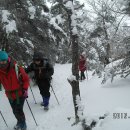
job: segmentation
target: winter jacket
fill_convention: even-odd
[[[17,98],[17,96],[20,97],[23,95],[23,90],[27,90],[29,86],[29,79],[28,75],[27,75],[22,67],[19,67],[18,78],[17,76],[15,68],[15,64],[17,63],[11,61],[8,63],[8,67],[3,69],[0,69],[0,82],[3,86],[5,90],[5,92],[8,98],[13,100]]]
[[[40,61],[42,62],[38,65],[33,62],[24,70],[28,73],[34,71],[34,77],[36,80],[37,81],[47,79],[51,79],[51,75],[52,76],[54,72],[54,68],[53,67],[48,61],[49,60],[44,58]]]
[[[86,70],[86,60],[82,55],[79,61],[79,70],[83,72]]]

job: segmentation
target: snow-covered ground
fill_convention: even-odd
[[[84,116],[87,120],[96,119],[100,116],[102,116],[105,114],[109,115],[103,120],[99,120],[97,126],[92,130],[130,130],[130,124],[129,126],[130,118],[130,105],[129,101],[130,97],[130,82],[129,77],[125,79],[116,78],[112,84],[108,80],[107,83],[103,85],[101,85],[101,78],[100,80],[97,76],[91,77],[92,72],[88,72],[88,81],[87,78],[84,82],[80,82],[80,89],[81,93],[82,105],[84,105]],[[67,80],[67,79],[71,74],[71,64],[67,64],[63,65],[56,64],[55,67],[55,73],[53,76],[53,80],[52,85],[60,104],[59,106],[58,104],[52,91],[51,90],[50,108],[47,112],[42,109],[44,108],[40,106],[41,98],[37,86],[32,87],[36,100],[37,104],[35,104],[30,89],[29,90],[29,96],[28,101],[30,105],[36,120],[38,124],[38,126],[36,126],[28,107],[26,102],[25,101],[24,109],[27,121],[27,124],[28,130],[82,130],[82,128],[80,124],[73,126],[74,127],[70,126],[74,123],[74,112],[71,87]],[[13,130],[13,126],[16,124],[16,120],[13,114],[10,106],[6,97],[4,93],[4,91],[0,92],[0,109],[5,118],[6,121],[9,127],[10,128],[7,128],[1,116],[0,117],[0,130]],[[70,120],[68,120],[68,117],[70,117]]]

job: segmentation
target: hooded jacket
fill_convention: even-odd
[[[47,79],[51,79],[51,75],[52,76],[54,72],[54,68],[53,67],[48,61],[48,59],[44,58],[40,61],[42,62],[38,65],[33,62],[25,69],[26,73],[28,73],[34,71],[35,76],[34,74],[34,76],[36,80],[37,81]]]
[[[19,67],[18,78],[16,73],[15,66],[16,62],[9,61],[8,64],[9,65],[5,68],[0,68],[0,82],[3,86],[5,90],[5,92],[7,96],[9,99],[13,99],[13,100],[17,98],[18,95],[20,98],[23,94],[23,90],[27,90],[29,86],[29,78],[28,76],[22,67]],[[21,81],[19,80],[21,77]],[[21,83],[22,81],[22,85]],[[17,91],[17,95],[16,94]]]

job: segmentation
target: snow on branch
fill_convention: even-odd
[[[34,19],[36,10],[35,8],[36,7],[32,5],[30,1],[27,1],[27,2],[29,6],[28,10],[30,15],[30,19]]]
[[[29,39],[20,38],[20,40],[22,43],[26,43],[25,42],[32,48],[34,48],[34,46],[32,42],[33,41],[27,40]]]
[[[8,10],[2,10],[2,22],[4,25],[4,29],[5,29],[7,34],[14,32],[12,31],[18,32],[16,25],[16,24],[15,20],[12,20],[10,19],[11,13],[10,14]]]
[[[121,60],[114,61],[107,65],[104,70],[104,76],[102,82],[103,85],[108,79],[111,79],[111,83],[112,82],[114,77],[119,74],[121,74],[122,71],[120,67],[123,60],[124,59],[119,59]]]
[[[70,82],[75,81],[76,81],[76,77],[74,75],[70,75],[70,77],[68,77],[68,79]]]
[[[73,35],[77,35],[78,33],[76,25],[77,25],[76,19],[77,17],[75,14],[74,6],[73,5],[72,1],[69,1],[64,5],[69,11],[70,9],[72,13],[71,18],[71,23],[72,31]]]
[[[74,7],[72,1],[69,1],[65,4],[64,5],[65,7],[73,12],[74,12]]]
[[[54,26],[56,30],[58,30],[64,34],[66,37],[67,35],[66,34],[61,27],[60,28],[56,22],[55,23],[56,19],[57,18],[51,18],[50,22],[49,23]]]
[[[72,23],[71,21],[71,26],[73,27],[72,31],[74,35],[77,35],[78,33],[76,25],[77,24],[76,21],[76,15],[74,14],[72,14],[71,19]]]

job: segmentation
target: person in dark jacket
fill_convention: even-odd
[[[53,75],[54,71],[53,66],[49,63],[48,59],[44,58],[43,59],[43,54],[40,52],[35,52],[33,57],[33,61],[25,70],[27,73],[32,72],[34,72],[34,79],[36,80],[36,84],[38,85],[40,92],[41,95],[43,100],[41,104],[43,107],[44,105],[44,109],[47,110],[48,110],[49,101],[50,97],[50,94],[49,89],[50,91],[51,76]]]
[[[0,51],[0,86],[2,83],[3,88],[5,89],[5,93],[8,99],[12,109],[13,113],[17,120],[17,123],[15,127],[13,128],[16,130],[25,130],[27,129],[25,115],[23,111],[23,108],[24,102],[28,95],[27,92],[29,85],[29,79],[28,75],[27,75],[22,67],[17,68],[18,67],[16,63],[17,62],[12,61],[12,59],[8,57],[8,54],[4,51]],[[18,72],[16,72],[16,68],[18,69]]]

